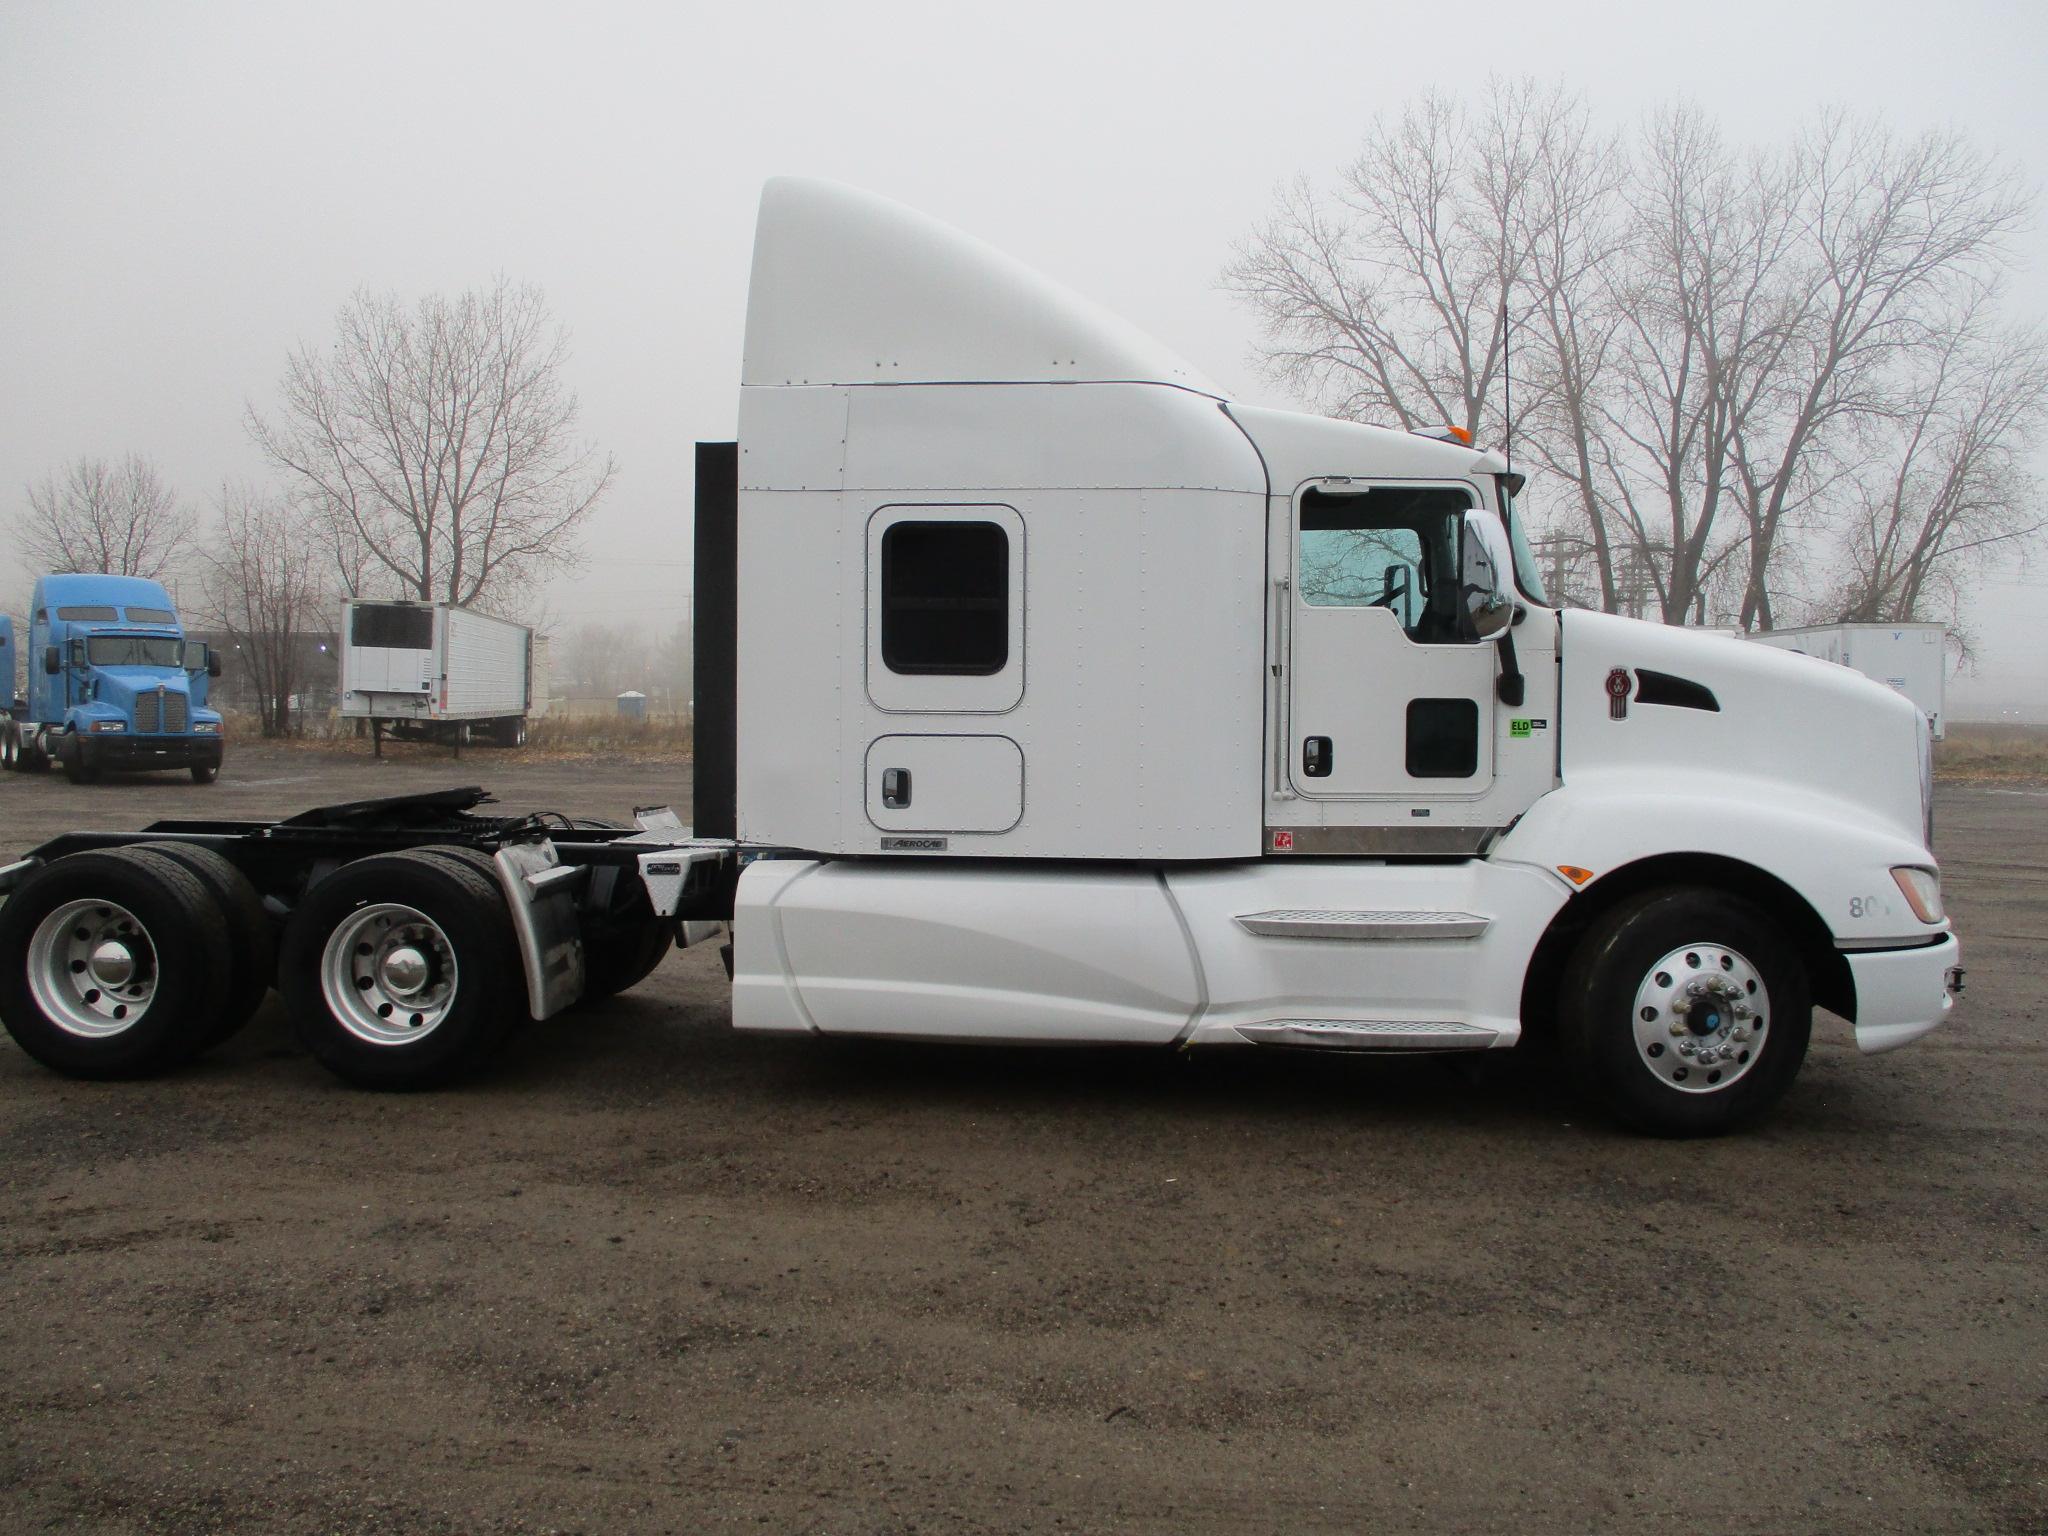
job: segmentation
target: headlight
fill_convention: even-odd
[[[219,721],[196,721],[192,726],[192,731],[196,734],[219,734],[222,728]]]
[[[1915,866],[1901,866],[1891,869],[1892,876],[1915,915],[1924,923],[1939,923],[1945,916],[1937,870]]]
[[[121,720],[98,720],[93,722],[91,728],[94,733],[117,733],[126,731],[126,722]]]

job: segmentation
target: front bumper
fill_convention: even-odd
[[[1854,981],[1857,1012],[1854,1030],[1858,1048],[1865,1053],[1878,1053],[1910,1043],[1944,1023],[1952,1006],[1951,977],[1960,964],[1960,948],[1954,934],[1945,935],[1936,943],[1904,949],[1844,953]]]
[[[126,771],[144,771],[195,766],[219,768],[223,761],[223,739],[217,735],[150,736],[119,733],[88,735],[73,732],[50,737],[51,747],[60,762],[78,761],[87,767]]]

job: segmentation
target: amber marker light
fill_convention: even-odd
[[[1593,878],[1594,871],[1582,867],[1567,865],[1558,865],[1556,870],[1575,887],[1582,887]]]

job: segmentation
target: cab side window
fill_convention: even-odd
[[[1409,637],[1418,643],[1453,643],[1470,639],[1459,593],[1463,515],[1474,503],[1465,491],[1444,487],[1378,486],[1355,493],[1305,492],[1300,500],[1296,579],[1302,602],[1314,607],[1382,607],[1389,610]]]

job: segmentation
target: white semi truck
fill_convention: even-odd
[[[1451,442],[1243,404],[1125,325],[992,250],[895,204],[825,183],[778,179],[765,189],[756,241],[736,442],[698,446],[695,829],[659,814],[630,829],[488,815],[479,790],[327,808],[274,824],[162,823],[142,834],[72,834],[0,874],[0,1015],[26,1050],[60,1071],[106,1076],[161,1070],[234,1028],[274,981],[309,1049],[349,1081],[379,1087],[443,1083],[477,1066],[520,1015],[543,1017],[640,980],[672,944],[729,938],[735,1027],[783,1034],[1151,1044],[1162,1048],[1484,1052],[1552,1035],[1590,1096],[1629,1124],[1664,1135],[1723,1131],[1777,1101],[1802,1065],[1816,1002],[1849,1019],[1864,1051],[1902,1046],[1943,1021],[1960,972],[1930,842],[1931,770],[1921,714],[1889,689],[1808,658],[1551,604],[1529,557],[1502,457]]]

